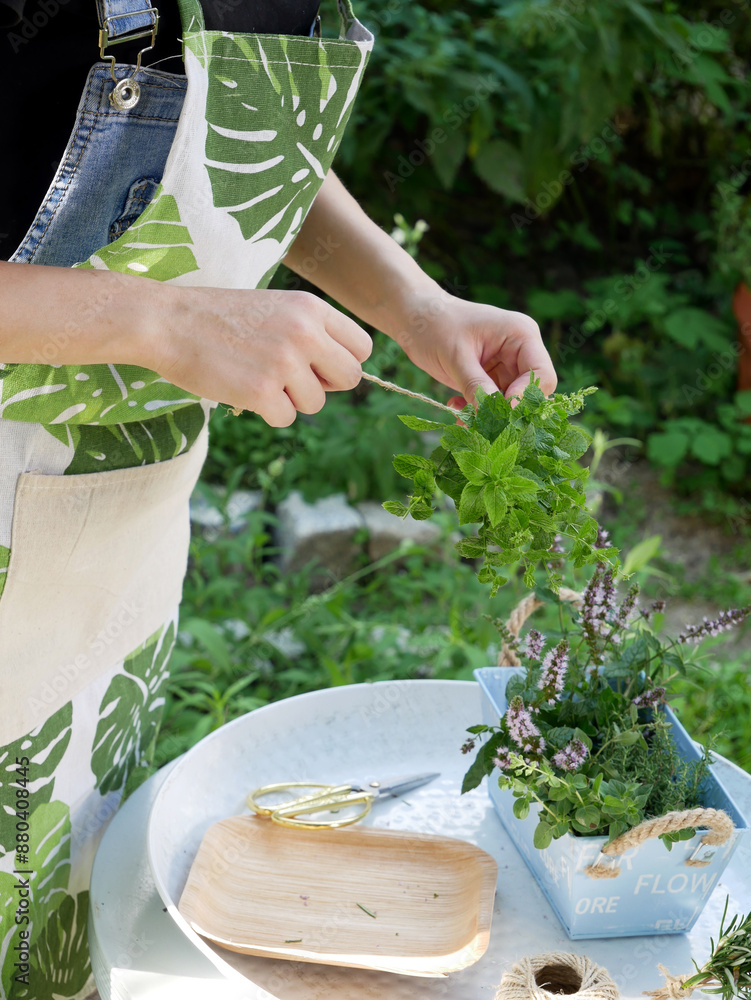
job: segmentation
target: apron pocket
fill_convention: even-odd
[[[34,729],[100,675],[118,663],[164,624],[179,602],[187,562],[190,533],[188,502],[206,455],[208,435],[206,429],[186,454],[164,462],[134,468],[71,476],[21,474],[16,488],[7,583],[0,599],[0,653],[3,711],[0,720],[0,747]]]
[[[115,241],[138,219],[146,207],[154,198],[159,182],[157,178],[143,177],[134,182],[130,188],[122,211],[119,217],[114,220],[109,228],[109,242]]]

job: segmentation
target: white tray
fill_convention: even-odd
[[[587,954],[608,968],[626,998],[635,998],[659,985],[658,961],[676,972],[691,972],[692,957],[705,958],[710,935],[716,933],[726,894],[731,894],[731,910],[747,910],[751,902],[751,850],[739,850],[691,935],[571,942],[496,817],[484,786],[464,797],[458,791],[469,760],[459,752],[466,727],[480,720],[479,688],[475,683],[419,680],[341,687],[299,696],[254,711],[211,734],[177,763],[160,788],[148,822],[148,856],[155,885],[180,931],[228,979],[246,978],[278,1000],[358,1000],[372,997],[415,1000],[491,998],[505,968],[523,955],[559,949]],[[230,953],[199,938],[176,908],[203,834],[216,820],[247,812],[243,802],[248,791],[268,782],[287,780],[340,781],[424,770],[440,770],[441,778],[409,795],[375,807],[366,821],[374,826],[439,834],[465,839],[491,853],[499,863],[498,889],[490,946],[481,961],[443,981],[418,981],[384,973],[306,965]],[[722,760],[715,767],[742,808],[751,802],[751,776]]]

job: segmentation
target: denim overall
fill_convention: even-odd
[[[0,364],[0,834],[0,1000],[85,997],[92,988],[86,934],[89,877],[95,848],[120,799],[147,774],[161,715],[189,542],[188,501],[205,456],[211,404],[135,365],[64,365],[58,358],[79,316],[89,319],[117,309],[116,297],[80,303],[30,364]],[[372,43],[347,0],[339,0],[340,39],[206,32],[197,0],[180,0],[186,75],[98,62],[89,74],[70,141],[43,204],[12,260],[22,263],[103,269],[181,284],[249,288],[265,286],[297,234],[339,145]],[[151,30],[155,16],[145,0],[98,0],[100,21],[111,36]]]

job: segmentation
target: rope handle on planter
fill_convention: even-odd
[[[522,626],[528,617],[545,604],[534,593],[530,593],[520,601],[511,613],[507,622],[508,629],[514,636],[518,637]],[[507,666],[516,667],[521,666],[521,661],[512,648],[504,641],[501,647],[498,660],[498,666],[502,667]],[[562,586],[558,595],[560,600],[576,604],[582,600],[582,595],[578,592]]]
[[[675,832],[688,827],[709,827],[709,831],[701,840],[701,845],[720,845],[726,842],[734,831],[734,822],[726,812],[712,808],[697,807],[689,810],[669,812],[662,816],[648,819],[624,833],[602,848],[601,854],[608,856],[618,855],[664,833]],[[616,878],[620,873],[620,868],[614,866],[601,864],[599,857],[594,864],[584,870],[591,879]],[[686,860],[686,865],[694,867],[703,867],[709,864],[709,860],[699,860],[692,857]]]

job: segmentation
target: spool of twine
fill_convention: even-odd
[[[518,637],[522,626],[528,617],[545,603],[537,598],[533,592],[520,601],[511,613],[507,622],[507,627],[514,636]],[[521,661],[515,652],[507,643],[503,641],[498,661],[498,666],[509,666],[516,667],[521,666]],[[560,600],[577,604],[581,602],[583,596],[578,592],[565,587],[561,587],[558,595]]]
[[[555,1000],[565,995],[573,1000],[618,1000],[619,990],[606,970],[586,956],[570,953],[555,952],[525,957],[513,965],[510,971],[504,973],[494,1000]]]

